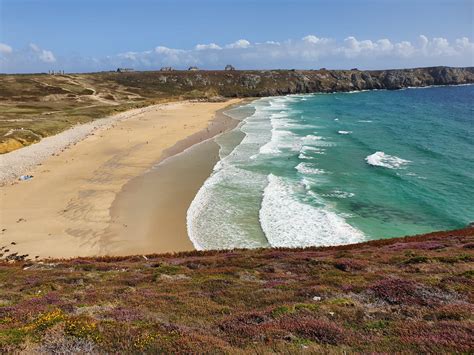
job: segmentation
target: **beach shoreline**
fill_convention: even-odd
[[[26,168],[22,168],[21,174],[32,174],[32,180],[9,183],[0,187],[1,198],[0,233],[1,246],[8,247],[9,253],[28,254],[30,258],[67,258],[71,257],[108,255],[110,249],[107,245],[115,216],[111,214],[111,206],[124,186],[131,180],[146,173],[159,162],[163,162],[196,144],[233,127],[230,123],[237,124],[230,118],[223,120],[215,119],[216,111],[223,110],[232,105],[240,103],[240,98],[219,103],[201,102],[180,102],[152,106],[117,115],[119,119],[110,117],[93,129],[73,135],[73,139],[69,142],[64,137],[69,131],[63,132],[59,144],[50,145],[56,136],[50,137],[42,147],[42,142],[13,152],[7,158],[3,157],[1,165],[9,167],[21,162],[26,153],[35,158],[34,163],[26,164]],[[114,248],[117,253],[124,255],[161,252],[161,249],[151,250],[133,249],[133,236],[129,234],[128,248]],[[44,146],[54,149],[43,155],[37,153]],[[171,241],[169,251],[184,250]]]

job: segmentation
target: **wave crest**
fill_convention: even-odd
[[[393,156],[386,154],[382,151],[378,151],[370,155],[365,158],[366,161],[369,165],[383,167],[391,169],[398,169],[403,168],[407,164],[411,162],[411,161],[400,158],[396,156]]]

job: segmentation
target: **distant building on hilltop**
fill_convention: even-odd
[[[196,66],[190,66],[188,69],[188,71],[197,71],[200,69]]]
[[[130,68],[117,68],[116,72],[120,73],[127,72],[134,72],[134,69]]]
[[[175,70],[171,67],[164,67],[160,68],[160,71],[171,71]]]
[[[65,71],[63,70],[48,70],[48,74],[51,75],[64,75],[65,73]]]
[[[229,64],[225,66],[225,71],[234,71],[235,69],[235,67]]]

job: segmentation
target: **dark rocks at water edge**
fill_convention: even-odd
[[[191,92],[203,92],[225,97],[253,97],[272,96],[290,94],[327,92],[342,92],[381,89],[395,90],[410,87],[422,87],[436,85],[457,85],[474,83],[474,67],[461,68],[445,67],[363,71],[357,69],[345,70],[274,70],[192,71],[153,72],[155,71],[126,73],[119,75],[112,73],[100,73],[102,79],[115,81],[123,85],[157,90],[166,92],[173,91],[182,93]]]

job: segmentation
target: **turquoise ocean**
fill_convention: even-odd
[[[190,206],[187,217],[188,232],[197,249],[321,246],[342,244],[464,227],[474,220],[474,85],[463,86],[435,87],[386,91],[298,95],[264,98],[228,111],[228,115],[241,121],[237,128],[214,139],[220,145],[220,160]]]

